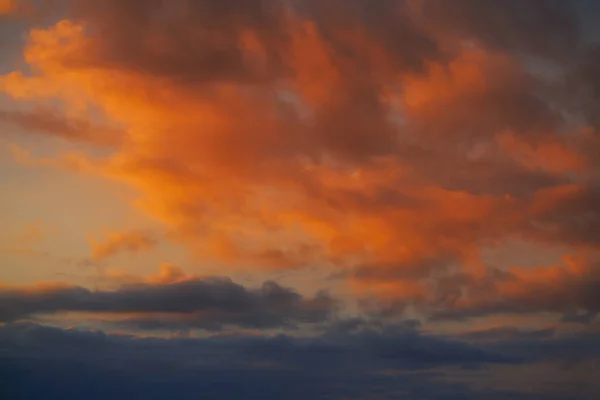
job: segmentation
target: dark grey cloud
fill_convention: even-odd
[[[92,291],[86,288],[73,286],[39,289],[0,288],[0,321],[14,321],[42,315],[71,311],[95,313],[99,312],[123,314],[134,313],[139,316],[121,322],[129,326],[138,326],[146,329],[172,327],[193,327],[213,330],[220,329],[225,325],[258,328],[288,327],[298,323],[313,323],[325,321],[336,308],[336,302],[325,293],[320,293],[311,298],[306,298],[295,292],[272,282],[266,282],[258,289],[249,289],[226,278],[205,278],[174,283],[156,284],[136,284],[124,285],[113,291]]]
[[[42,399],[94,399],[157,398],[188,399],[200,397],[210,399],[248,398],[275,399],[347,399],[378,398],[383,399],[416,398],[430,400],[453,399],[552,399],[543,394],[474,389],[463,383],[452,383],[442,380],[445,375],[443,367],[459,367],[465,376],[484,373],[483,365],[515,365],[565,356],[568,347],[579,340],[597,357],[600,344],[597,337],[576,335],[569,337],[536,338],[525,334],[483,345],[473,345],[464,340],[423,335],[411,323],[377,330],[367,329],[352,333],[338,330],[314,338],[297,338],[283,335],[268,337],[234,335],[197,339],[176,339],[140,338],[96,332],[62,329],[26,324],[10,324],[0,327],[0,392],[13,398]],[[571,399],[593,399],[584,393]],[[532,343],[536,345],[532,351],[526,345]]]
[[[454,339],[466,342],[473,346],[479,346],[487,351],[508,356],[518,357],[524,363],[542,362],[548,360],[575,363],[590,360],[596,360],[600,358],[600,342],[596,325],[575,333],[561,333],[557,328],[547,328],[531,330],[527,330],[510,327],[502,327],[464,333],[452,336]]]
[[[370,39],[382,44],[394,66],[403,69],[419,70],[427,59],[439,59],[440,53],[435,38],[431,37],[412,20],[402,1],[381,1],[376,4],[364,0],[342,1],[302,1],[260,0],[249,2],[241,0],[221,1],[215,0],[175,1],[139,0],[119,1],[65,0],[70,6],[72,17],[88,23],[91,40],[90,49],[98,65],[108,68],[126,69],[187,84],[218,82],[262,83],[289,76],[291,69],[284,57],[290,40],[289,13],[314,22],[321,33],[341,61],[354,59],[341,69],[355,77],[356,73],[372,70],[368,59],[359,60],[364,54],[339,36],[339,29],[365,28]],[[240,38],[251,31],[265,50],[265,63],[260,71],[247,59],[240,44]],[[73,58],[72,62],[76,65],[83,60]]]
[[[69,2],[73,17],[88,24],[91,39],[88,50],[94,56],[85,60],[74,57],[70,61],[73,65],[83,67],[102,67],[110,69],[128,70],[182,84],[208,84],[212,82],[263,83],[283,74],[285,69],[279,54],[287,42],[285,23],[284,3],[277,0],[262,0],[250,2],[235,0],[225,2],[213,0],[188,1],[180,0],[166,2],[154,0],[103,1],[79,0]],[[266,59],[263,70],[254,68],[245,55],[240,42],[242,35],[252,31],[259,42],[264,44]]]
[[[524,331],[516,327],[504,326],[502,327],[471,331],[464,333],[458,334],[454,336],[457,339],[471,342],[480,343],[497,342],[515,340],[524,340],[528,339],[533,340],[543,340],[551,338],[555,336],[556,332],[556,328],[547,328],[528,331]]]
[[[466,40],[476,40],[482,42],[485,46],[504,51],[516,52],[528,56],[539,56],[565,60],[577,50],[582,38],[581,23],[578,16],[577,1],[547,0],[524,1],[514,0],[497,1],[493,0],[459,0],[455,1],[435,0],[426,0],[421,2],[425,18],[433,23],[443,27],[454,34],[459,33]]]
[[[440,252],[430,257],[421,257],[416,260],[396,262],[391,262],[383,264],[364,264],[356,267],[349,271],[345,271],[333,277],[350,277],[365,282],[374,282],[407,281],[405,280],[417,281],[428,278],[432,274],[436,272],[445,271],[449,270],[460,265],[460,253],[456,252],[445,252]]]
[[[397,69],[420,72],[427,61],[440,60],[444,57],[435,37],[431,36],[426,30],[415,21],[405,1],[401,0],[382,0],[375,3],[367,0],[332,0],[324,1],[314,0],[294,2],[294,8],[299,14],[315,22],[320,32],[340,55],[347,60],[352,59],[352,64],[346,65],[345,72],[366,72],[376,66],[368,64],[370,60],[348,41],[339,35],[340,31],[359,30],[366,35],[368,39],[384,47],[386,60]]]
[[[600,116],[600,35],[596,34],[595,40],[582,52],[581,56],[573,60],[566,79],[564,90],[567,94],[568,103],[566,101],[563,107],[574,115],[589,123],[594,129],[594,135],[596,140],[588,144],[587,148],[590,158],[596,161],[595,165],[598,166],[598,157],[600,146]],[[596,10],[595,14],[592,15],[600,16],[600,10]]]

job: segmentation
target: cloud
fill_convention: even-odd
[[[102,4],[85,0],[72,2],[74,19],[85,21],[95,33],[86,42],[81,54],[74,53],[71,61],[79,66],[91,66],[124,71],[168,79],[177,84],[200,84],[220,82],[260,83],[284,72],[278,52],[286,43],[285,25],[286,21],[285,10],[281,2],[269,0],[248,4],[242,1],[236,1],[226,8],[216,0],[205,0],[198,2],[180,2],[169,4],[154,1],[148,2],[136,0],[127,4],[111,1]],[[159,22],[153,17],[161,13],[164,18]]]
[[[405,79],[402,100],[407,119],[414,121],[414,128],[419,134],[427,135],[461,136],[464,141],[484,140],[506,130],[514,130],[522,134],[532,134],[537,131],[553,129],[559,121],[547,102],[535,93],[540,79],[528,73],[522,64],[509,55],[475,47],[463,50],[450,62],[430,65],[428,73],[424,76],[410,76]],[[439,120],[432,120],[433,115]]]
[[[30,0],[0,0],[0,18],[9,18],[18,20],[20,22],[31,22],[35,21],[31,17],[35,18],[52,9],[52,7],[56,7],[57,3],[53,0],[38,0],[34,1]]]
[[[131,231],[129,232],[113,232],[108,234],[104,241],[98,242],[91,238],[89,240],[90,245],[92,248],[92,256],[94,260],[99,261],[123,252],[128,252],[137,253],[154,248],[157,244],[157,240],[154,235],[148,232],[140,231]]]
[[[186,275],[182,269],[176,266],[169,263],[162,263],[159,267],[159,273],[151,275],[147,277],[146,281],[151,284],[166,284],[173,283],[190,279],[190,277]]]
[[[110,268],[102,268],[97,279],[98,283],[110,287],[118,287],[122,285],[129,284],[145,283],[150,284],[169,284],[202,278],[198,276],[186,274],[183,269],[171,263],[164,262],[160,264],[158,273],[150,274],[145,277],[130,273],[126,270]]]
[[[600,237],[597,222],[600,215],[598,203],[600,199],[600,189],[595,180],[588,182],[563,185],[547,188],[537,192],[530,206],[530,225],[522,230],[533,235],[550,241],[594,246]]]
[[[59,394],[66,385],[73,399],[85,394],[90,398],[123,398],[131,396],[150,398],[187,398],[201,393],[206,398],[277,398],[282,396],[293,399],[312,398],[397,398],[398,394],[431,400],[446,399],[508,398],[531,399],[550,398],[550,390],[537,387],[534,392],[514,384],[516,390],[488,389],[444,379],[458,375],[464,379],[479,376],[500,384],[489,370],[504,366],[514,368],[544,366],[535,360],[557,357],[555,351],[579,340],[597,357],[599,346],[597,338],[574,335],[552,338],[538,343],[539,347],[527,350],[528,340],[517,337],[500,341],[488,346],[473,345],[461,340],[436,337],[421,333],[409,324],[392,327],[385,330],[301,338],[282,335],[268,337],[240,335],[180,339],[143,338],[72,329],[66,330],[29,324],[8,324],[0,327],[0,370],[5,378],[3,390],[11,395],[37,399]],[[591,400],[597,386],[593,384],[571,393],[571,398]],[[534,385],[544,377],[531,375],[529,385]],[[457,368],[452,375],[445,371],[449,368]]]
[[[598,358],[600,199],[598,187],[600,85],[598,40],[588,23],[599,9],[591,2],[492,0],[345,0],[316,1],[59,0],[55,19],[24,26],[23,62],[0,76],[0,93],[10,100],[0,113],[0,122],[20,127],[19,132],[51,136],[73,144],[69,154],[19,143],[11,147],[17,161],[29,167],[53,168],[127,184],[137,195],[130,204],[163,225],[167,238],[146,230],[115,231],[90,242],[93,262],[154,249],[164,240],[183,245],[198,262],[242,274],[262,275],[263,286],[247,287],[224,278],[189,275],[174,265],[164,263],[158,273],[140,278],[129,269],[105,271],[97,291],[76,285],[0,286],[0,377],[12,397],[66,397],[55,388],[71,387],[73,397],[244,398],[596,399],[598,386],[587,375]],[[13,321],[64,321],[73,315],[77,325],[93,324],[126,331],[132,336],[24,325]],[[268,280],[275,273],[300,290],[323,276],[337,296],[299,292]],[[178,335],[170,339],[138,337],[143,333]],[[285,330],[289,335],[264,336],[270,330]],[[399,321],[410,315],[426,322]]]
[[[1,1],[0,2],[0,16],[4,15],[8,15],[13,13],[17,11],[18,5],[18,0],[3,0]]]
[[[94,126],[89,120],[77,118],[69,119],[56,110],[40,107],[28,111],[16,111],[0,110],[0,122],[17,125],[30,132],[38,132],[71,141],[78,142],[89,143],[101,146],[113,146],[119,143],[124,134],[118,130],[100,126]]]
[[[91,291],[82,287],[63,284],[41,284],[34,286],[4,286],[0,288],[0,321],[15,321],[32,318],[38,315],[49,315],[64,312],[107,313],[122,317],[116,323],[139,329],[197,328],[217,331],[225,326],[264,328],[288,327],[300,323],[315,323],[324,321],[336,309],[336,302],[324,292],[308,298],[272,282],[265,282],[259,289],[249,289],[226,278],[211,277],[203,278],[174,279],[179,271],[165,266],[158,277],[150,277],[147,283],[137,283],[125,284],[113,291]]]
[[[445,299],[446,303],[441,302],[441,310],[434,314],[434,318],[453,319],[496,314],[553,312],[563,314],[563,321],[590,323],[600,311],[600,298],[597,291],[600,286],[600,269],[596,260],[572,257],[565,257],[562,264],[548,267],[526,268],[514,267],[505,272],[498,271],[495,275],[481,279],[469,278],[442,281],[440,285],[440,299]]]
[[[569,77],[568,83],[578,95],[571,98],[575,107],[579,107],[583,109],[585,115],[594,127],[596,134],[599,127],[600,121],[597,116],[597,112],[600,105],[600,74],[598,74],[598,67],[600,64],[600,46],[596,43],[589,48],[583,57],[578,61],[578,65]],[[597,143],[594,149],[597,149]]]
[[[529,3],[524,3],[514,0],[499,2],[492,0],[459,0],[451,5],[443,0],[425,0],[418,3],[423,18],[436,28],[447,34],[458,37],[463,40],[469,40],[481,43],[487,47],[528,55],[563,59],[573,54],[580,42],[582,33],[577,13],[577,2],[566,3],[552,0]]]
[[[0,90],[27,105],[51,102],[57,106],[50,114],[9,116],[11,120],[75,141],[100,144],[108,136],[101,126],[119,126],[127,133],[123,141],[110,141],[109,154],[98,157],[85,152],[26,162],[36,165],[57,167],[127,183],[140,193],[133,205],[160,222],[199,259],[249,268],[300,269],[304,266],[336,267],[353,295],[393,304],[413,303],[452,309],[458,292],[477,292],[491,285],[490,300],[480,301],[478,293],[466,308],[494,314],[498,308],[520,313],[521,302],[529,302],[529,310],[564,311],[548,299],[565,293],[552,291],[541,304],[532,299],[515,300],[502,276],[504,272],[530,289],[538,278],[546,289],[542,268],[533,275],[487,264],[481,253],[517,238],[541,246],[566,246],[573,255],[597,245],[597,135],[593,122],[595,52],[587,47],[574,5],[556,1],[522,2],[460,1],[453,5],[435,1],[394,2],[338,1],[323,2],[238,1],[227,7],[216,1],[68,2],[64,21],[30,30],[23,53],[30,70],[17,70],[0,76]],[[123,233],[94,246],[95,257],[100,259],[124,251],[140,251],[156,245],[146,234]],[[519,306],[497,306],[505,294]],[[571,305],[588,309],[592,306],[580,299]],[[591,91],[578,93],[587,83]]]

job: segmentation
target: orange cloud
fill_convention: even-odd
[[[0,16],[15,13],[18,7],[18,0],[0,0]]]
[[[95,260],[99,261],[122,252],[131,252],[136,253],[154,248],[157,244],[156,238],[150,233],[139,231],[132,231],[128,232],[117,232],[109,233],[103,241],[98,242],[91,238],[88,239],[89,242],[92,249],[92,256]]]
[[[127,270],[110,268],[102,270],[98,279],[100,283],[110,288],[124,285],[145,283],[158,285],[176,283],[200,278],[199,276],[187,274],[179,267],[170,263],[160,263],[158,272],[144,276],[140,276],[127,272]]]
[[[555,122],[555,116],[535,95],[526,89],[534,85],[532,78],[517,60],[505,53],[498,53],[482,48],[466,48],[447,64],[433,63],[429,65],[427,74],[423,76],[408,76],[404,79],[403,106],[408,118],[417,122],[415,128],[422,135],[435,135],[437,140],[439,135],[459,137],[467,144],[471,141],[477,140],[484,141],[506,129],[517,129],[520,133],[529,135],[541,129],[551,129]]]
[[[42,0],[38,1],[24,0],[0,0],[0,17],[15,17],[19,18],[36,16],[51,8],[56,6],[53,0]]]
[[[158,274],[154,274],[147,277],[146,280],[148,283],[155,284],[163,284],[174,283],[184,281],[188,279],[193,279],[193,277],[186,275],[182,269],[172,264],[168,263],[163,263],[159,266],[159,270]]]
[[[572,172],[585,172],[589,167],[585,156],[581,153],[569,148],[568,145],[557,140],[549,140],[532,144],[521,140],[514,134],[507,133],[497,137],[500,143],[500,147],[519,162],[528,168],[536,168],[545,169],[555,173]]]
[[[595,161],[578,141],[555,134],[566,124],[554,104],[538,93],[549,84],[513,53],[524,46],[506,35],[490,15],[490,37],[469,21],[462,5],[448,18],[419,1],[403,8],[387,2],[365,12],[357,2],[310,3],[302,11],[280,2],[268,2],[272,7],[239,4],[242,9],[226,10],[209,1],[169,4],[138,1],[130,8],[118,2],[79,1],[72,7],[73,19],[30,32],[24,54],[32,72],[15,71],[0,77],[0,90],[28,105],[52,101],[63,114],[9,115],[5,118],[30,128],[42,128],[69,140],[108,145],[109,154],[98,158],[84,152],[39,160],[23,151],[16,155],[29,164],[61,167],[128,183],[140,192],[134,204],[175,232],[172,237],[203,258],[275,269],[298,268],[310,264],[338,266],[358,296],[379,295],[386,300],[433,299],[431,283],[458,272],[483,280],[493,269],[482,261],[481,250],[518,237],[550,245],[557,242],[578,248],[598,244],[596,188],[585,181]],[[157,239],[138,233],[111,234],[103,243],[91,243],[96,260],[124,251],[139,251],[155,247]],[[167,269],[155,279],[181,279],[179,272]],[[550,14],[542,13],[541,21],[554,21]],[[482,38],[465,43],[476,32]],[[103,127],[122,127],[108,133]],[[499,12],[511,14],[502,4]]]
[[[513,267],[499,274],[492,280],[478,280],[469,284],[463,280],[464,292],[453,300],[450,307],[442,311],[438,311],[437,317],[451,318],[484,316],[492,314],[513,313],[519,314],[524,313],[549,312],[562,313],[564,319],[582,322],[592,320],[600,310],[600,298],[597,294],[600,283],[600,271],[596,260],[585,256],[575,257],[567,254],[560,265],[547,266],[532,268]]]

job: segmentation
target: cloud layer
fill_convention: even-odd
[[[549,332],[517,332],[509,337],[498,335],[489,343],[470,342],[462,338],[436,337],[419,333],[414,324],[406,323],[380,331],[367,328],[358,331],[336,330],[314,338],[296,338],[282,335],[270,337],[234,336],[219,336],[203,339],[171,339],[141,338],[97,332],[59,329],[34,325],[13,324],[0,327],[0,365],[4,393],[34,399],[56,396],[68,399],[85,395],[92,399],[134,397],[186,399],[200,394],[209,399],[240,398],[316,398],[395,398],[399,395],[429,399],[502,399],[507,398],[528,399],[592,399],[599,389],[597,384],[583,385],[574,390],[567,385],[559,384],[551,390],[547,387],[538,392],[538,382],[547,383],[545,378],[530,372],[527,384],[517,390],[508,390],[494,387],[494,380],[506,384],[506,376],[495,376],[494,369],[507,365],[516,370],[521,364],[532,371],[540,361],[551,359],[570,360],[570,369],[587,358],[600,355],[597,337],[562,336]],[[464,376],[482,371],[488,379],[488,386],[480,387],[457,379],[456,367]]]
[[[317,365],[339,367],[342,359],[388,369],[424,363],[430,368],[492,365],[496,374],[507,364],[517,368],[528,363],[552,363],[532,356],[535,346],[554,351],[575,342],[557,340],[552,329],[569,331],[583,340],[595,332],[600,305],[600,58],[597,21],[600,9],[593,1],[531,0],[308,0],[304,1],[184,0],[61,0],[28,5],[31,15],[45,16],[19,24],[24,31],[23,58],[0,75],[0,123],[17,161],[29,167],[51,168],[87,179],[102,179],[133,190],[126,207],[145,217],[152,231],[136,226],[101,227],[109,234],[99,240],[98,227],[72,234],[90,238],[91,253],[87,263],[105,267],[105,280],[120,280],[118,288],[89,289],[82,283],[0,286],[0,322],[41,320],[73,313],[110,322],[129,332],[295,328],[298,335],[309,329],[326,330],[321,339],[302,348],[308,358],[317,347],[329,355],[298,366],[294,352],[291,369]],[[137,255],[157,253],[163,244],[180,246],[196,268],[221,268],[223,277],[247,275],[266,284],[255,289],[227,278],[199,277],[165,263],[159,275],[139,279],[127,263]],[[504,398],[517,393],[475,392],[458,374],[438,394],[426,390],[432,378],[399,379],[408,398]],[[496,339],[494,335],[512,335],[501,326],[518,319],[523,326],[552,327],[531,339]],[[374,398],[390,398],[393,384],[381,397],[363,370],[350,370],[346,381],[356,379],[358,391],[345,397],[364,398],[366,385]],[[384,325],[417,316],[431,332],[444,332],[443,340],[415,330],[390,333]],[[359,325],[371,317],[381,323],[360,334],[337,331],[342,313]],[[459,324],[466,329],[495,326],[451,343],[447,334]],[[301,386],[315,377],[309,373],[290,378],[285,373],[277,378]],[[138,346],[138,341],[110,336],[108,346]],[[320,381],[303,394],[303,399],[324,397]],[[0,13],[18,15],[24,3],[9,1]],[[304,294],[315,281],[335,294]],[[88,334],[28,328],[58,336]],[[526,354],[522,359],[506,348],[518,344]],[[322,344],[336,334],[342,348]],[[258,348],[274,346],[272,339],[259,338]],[[49,148],[21,139],[29,134]],[[241,379],[237,372],[226,371],[227,380]],[[296,339],[285,338],[286,344],[296,349]],[[151,346],[173,346],[173,342],[157,342]],[[275,390],[267,383],[258,392]],[[339,384],[341,377],[324,374]],[[9,134],[16,127],[23,137]]]
[[[0,85],[7,94],[27,102],[60,101],[69,121],[47,111],[3,112],[3,119],[68,139],[112,146],[114,153],[99,159],[81,153],[46,163],[127,182],[141,192],[136,205],[176,232],[171,236],[205,259],[287,269],[318,263],[353,266],[363,272],[352,275],[351,286],[374,292],[386,285],[401,297],[419,294],[427,277],[461,268],[466,274],[483,267],[482,250],[516,238],[546,245],[570,245],[572,254],[597,245],[597,155],[591,150],[599,145],[592,120],[570,125],[569,120],[586,117],[567,106],[579,93],[545,70],[558,63],[559,72],[593,84],[591,69],[569,71],[566,59],[588,59],[575,5],[542,0],[525,6],[518,2],[460,2],[452,7],[437,1],[400,2],[386,1],[374,7],[363,1],[289,3],[269,1],[225,7],[216,1],[190,2],[72,2],[69,17],[47,28],[31,30],[24,54],[34,73],[30,76],[17,71],[2,76]],[[120,130],[103,130],[83,121],[93,113]],[[395,277],[397,287],[377,283],[377,276]],[[97,254],[116,251],[117,242],[106,248],[95,247]],[[131,242],[131,246],[148,248],[146,241]]]
[[[122,317],[115,322],[129,328],[148,329],[186,329],[197,328],[211,330],[219,330],[226,326],[263,329],[270,328],[290,327],[296,324],[324,322],[336,308],[335,301],[323,292],[312,298],[306,298],[273,282],[266,282],[258,289],[248,289],[225,278],[183,278],[164,272],[163,281],[123,285],[114,291],[91,291],[82,287],[63,285],[41,285],[30,287],[0,287],[0,322],[24,320],[36,316],[70,312],[115,314]]]

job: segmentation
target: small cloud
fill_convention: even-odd
[[[140,231],[131,231],[127,232],[111,232],[101,241],[97,241],[92,238],[88,238],[92,251],[92,258],[96,261],[101,261],[109,257],[122,253],[137,253],[155,248],[158,243],[156,236],[150,232]]]
[[[165,284],[179,282],[192,278],[186,275],[182,269],[170,263],[162,263],[159,267],[159,273],[148,276],[145,280],[149,283],[160,284]]]

